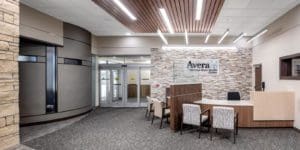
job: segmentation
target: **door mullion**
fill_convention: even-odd
[[[109,97],[109,101],[110,105],[113,105],[112,101],[113,97],[113,73],[112,69],[109,70],[110,74],[110,84]]]
[[[124,83],[123,85],[124,91],[124,98],[123,96],[124,107],[127,103],[128,98],[127,100],[128,97],[128,87],[127,89],[128,83],[127,68],[128,67],[123,67],[124,69],[124,81],[123,79]]]
[[[141,87],[140,89],[141,83],[141,67],[138,67],[138,71],[137,76],[138,74],[137,81],[137,96],[138,102],[137,100],[138,106],[140,106],[140,98],[141,94],[140,96],[140,91]]]

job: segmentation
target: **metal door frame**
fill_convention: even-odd
[[[140,98],[141,75],[141,70],[145,68],[147,68],[151,69],[152,66],[150,65],[136,64],[125,65],[121,64],[103,64],[99,65],[99,76],[100,82],[99,87],[100,85],[99,92],[99,102],[101,103],[99,103],[101,107],[145,107],[146,105],[147,104],[142,104]],[[127,102],[128,98],[128,87],[127,89],[128,81],[128,77],[127,70],[129,69],[137,69],[138,73],[137,74],[137,102],[135,103],[129,103]],[[121,70],[122,74],[123,74],[123,78],[121,82],[122,86],[121,84],[123,94],[122,97],[122,101],[121,105],[119,104],[115,104],[112,102],[113,98],[113,75],[112,70],[117,70],[117,69]],[[110,88],[108,100],[107,99],[108,103],[102,103],[101,98],[101,70],[109,70],[110,74]]]

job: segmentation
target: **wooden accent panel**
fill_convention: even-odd
[[[170,128],[173,130],[178,130],[180,126],[181,117],[182,111],[182,104],[185,103],[193,103],[194,101],[201,100],[202,96],[202,92],[201,94],[202,89],[202,85],[200,84],[185,84],[183,85],[171,85],[170,88],[170,98],[169,102],[170,110]]]
[[[128,98],[136,98],[137,96],[137,85],[135,84],[128,84]]]
[[[150,90],[151,92],[150,87],[150,85],[140,85],[140,89],[141,87],[140,92],[140,96],[143,97],[150,96]]]
[[[224,106],[227,107],[233,107],[235,111],[239,113],[239,122],[238,127],[293,127],[293,121],[291,120],[283,121],[279,120],[269,121],[262,120],[264,121],[254,121],[253,118],[253,106]],[[218,105],[213,105],[201,104],[201,109],[210,109],[212,112],[212,107]]]
[[[129,28],[133,31],[139,33],[154,33],[159,29],[163,32],[167,32],[167,29],[163,22],[162,18],[159,11],[159,8],[165,8],[175,32],[183,33],[186,28],[188,32],[193,33],[210,33],[215,23],[223,5],[225,0],[205,0],[203,7],[202,17],[200,21],[195,20],[196,12],[196,6],[197,0],[122,0],[122,2],[137,18],[136,22],[132,20],[111,0],[92,0],[97,4],[113,16],[124,25]]]

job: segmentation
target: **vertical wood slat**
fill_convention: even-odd
[[[136,21],[131,20],[121,9],[117,7],[115,3],[111,0],[93,0],[94,2],[105,10],[123,24],[134,32],[141,33],[155,33],[159,29],[163,32],[168,32],[165,24],[164,24],[159,11],[159,8],[165,8],[172,24],[175,32],[183,33],[186,28],[189,33],[204,33],[211,32],[219,14],[221,10],[225,0],[204,0],[203,11],[202,17],[200,21],[195,21],[197,0],[122,0],[123,4],[137,17]]]

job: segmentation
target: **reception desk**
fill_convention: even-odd
[[[168,103],[170,107],[170,125],[171,129],[175,131],[179,129],[180,125],[182,110],[182,103],[192,103],[200,105],[202,110],[210,109],[212,111],[212,106],[218,106],[233,107],[235,111],[239,113],[239,120],[238,127],[293,127],[294,119],[294,105],[295,97],[293,92],[284,91],[256,92],[250,92],[250,100],[231,101],[225,100],[220,100],[202,99],[202,86],[199,82],[198,84],[171,84],[169,89],[167,90],[168,96]]]
[[[255,119],[253,115],[258,113],[254,112],[256,107],[261,107],[261,105],[258,105],[258,102],[254,102],[255,100],[246,100],[236,101],[220,100],[216,100],[202,99],[204,100],[194,101],[195,104],[197,104],[201,105],[201,109],[203,110],[208,109],[212,110],[212,106],[216,106],[233,107],[236,112],[238,112],[239,116],[239,120],[238,127],[293,127],[293,119],[291,119],[293,111],[294,110],[285,110],[285,108],[290,109],[292,109],[290,107],[280,106],[276,104],[271,104],[264,106],[266,112],[275,111],[280,109],[279,113],[282,113],[278,116],[284,116],[274,119],[270,116],[264,119]],[[265,102],[263,101],[268,101],[272,99],[265,98],[260,100],[259,104]],[[279,100],[273,102],[285,101],[288,101],[286,98]],[[265,96],[265,94],[270,94],[268,93],[261,93],[260,98]],[[260,97],[255,97],[257,101]],[[264,113],[259,108],[260,113]],[[275,113],[274,113],[273,115],[279,115]],[[286,97],[293,98],[289,96],[288,96]],[[290,105],[290,102],[289,103],[286,105]],[[261,115],[265,117],[267,116],[263,115]]]

